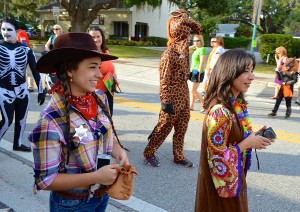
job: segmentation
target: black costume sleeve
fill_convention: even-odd
[[[28,52],[28,63],[30,68],[35,81],[38,88],[38,93],[43,93],[42,83],[40,75],[36,70],[36,58],[34,54],[32,49],[31,48]]]
[[[297,83],[298,79],[298,72],[294,72],[291,76],[291,78],[290,79],[286,81],[286,85],[292,85],[296,83]]]

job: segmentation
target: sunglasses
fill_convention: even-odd
[[[100,27],[98,26],[93,26],[88,28],[89,32],[91,30],[95,31],[93,30],[97,31],[100,31]]]
[[[55,28],[52,30],[61,30],[59,28]]]
[[[192,40],[195,42],[200,42],[202,40]]]
[[[213,43],[218,42],[216,41],[209,41]]]

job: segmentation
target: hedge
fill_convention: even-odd
[[[260,54],[262,59],[264,60],[266,59],[268,54],[270,55],[269,58],[269,64],[271,64],[275,65],[276,63],[274,55],[275,55],[275,49],[280,46],[282,46],[286,48],[288,57],[299,57],[300,53],[300,39],[293,38],[291,35],[283,34],[265,34],[260,36],[261,45],[260,48]]]
[[[132,40],[122,39],[118,36],[112,35],[110,35],[108,40],[107,38],[107,44],[114,45],[136,46],[156,46],[163,47],[167,46],[167,42],[169,40],[165,38],[150,36],[152,37],[146,37],[140,38],[136,37],[132,37]],[[251,38],[245,38],[241,37],[235,38],[224,37],[225,48],[227,49],[240,48],[248,48],[251,42]],[[210,47],[210,40],[211,38],[207,35],[203,34],[205,45],[206,46]],[[190,44],[192,44],[192,41],[190,41]]]
[[[224,48],[226,49],[243,48],[247,49],[249,46],[251,42],[251,38],[239,37],[232,38],[230,37],[223,37],[224,41]]]

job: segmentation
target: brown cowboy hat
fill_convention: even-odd
[[[43,73],[49,73],[56,72],[56,65],[66,61],[79,60],[92,57],[100,57],[101,61],[105,61],[118,59],[118,57],[106,54],[99,53],[96,46],[92,36],[86,33],[66,33],[59,36],[55,39],[54,48],[49,52],[40,58],[37,63],[36,68],[37,71]]]

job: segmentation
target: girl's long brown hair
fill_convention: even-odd
[[[252,65],[254,70],[256,64],[254,56],[240,49],[234,49],[226,52],[220,57],[213,68],[212,73],[210,77],[206,94],[206,98],[203,107],[207,110],[211,105],[212,101],[216,101],[217,104],[221,104],[226,106],[232,113],[234,110],[230,100],[231,87],[234,80],[238,77],[244,72],[245,72],[246,68]],[[238,97],[241,98],[243,103],[248,104],[244,98],[244,94],[240,93]]]

